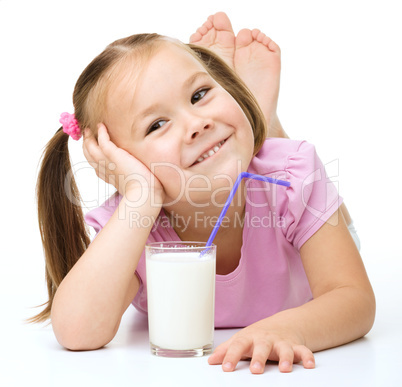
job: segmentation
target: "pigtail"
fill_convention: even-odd
[[[88,247],[90,240],[84,221],[81,205],[81,199],[72,172],[68,148],[68,142],[69,136],[60,128],[49,142],[44,150],[36,187],[38,218],[46,265],[46,279],[49,299],[45,304],[45,309],[37,315],[27,320],[31,322],[45,322],[50,316],[53,299],[57,289],[63,279]]]

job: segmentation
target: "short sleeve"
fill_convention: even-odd
[[[292,185],[286,189],[286,196],[283,205],[285,224],[284,231],[286,239],[291,243],[299,250],[304,243],[324,224],[339,207],[342,201],[334,184],[327,176],[324,166],[317,154],[314,146],[306,142],[301,142],[296,152],[289,155],[287,161],[285,169],[287,179]]]
[[[85,215],[84,219],[87,225],[92,227],[95,231],[97,235],[106,224],[112,216],[119,204],[121,199],[121,197],[117,192],[109,198],[100,206],[90,211]]]

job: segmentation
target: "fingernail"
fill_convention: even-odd
[[[315,365],[313,361],[311,360],[310,359],[307,363],[307,367],[312,368],[314,368]]]
[[[257,362],[253,363],[252,367],[257,371],[261,371],[262,369],[262,364],[260,362]]]
[[[231,370],[232,368],[232,363],[228,362],[224,364],[223,363],[223,368],[226,370]]]
[[[284,368],[288,369],[290,367],[290,363],[287,361],[285,361],[281,363],[281,367]]]

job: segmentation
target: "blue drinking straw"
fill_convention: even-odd
[[[272,178],[256,174],[252,174],[247,172],[242,172],[238,177],[227,199],[218,219],[206,244],[207,248],[211,246],[213,241],[225,215],[227,210],[231,203],[235,194],[240,183],[243,178],[248,178],[268,182],[273,184],[280,185],[288,187],[290,186],[290,182]],[[202,255],[208,250],[206,249],[200,254]]]

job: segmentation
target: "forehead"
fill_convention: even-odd
[[[192,71],[202,71],[208,73],[201,62],[190,52],[174,43],[168,42],[164,42],[149,55],[144,58],[139,54],[135,54],[120,64],[116,70],[116,74],[109,89],[110,94],[118,93],[129,96],[134,94],[135,90],[144,85],[150,86],[150,84],[157,88],[163,86],[164,83],[168,83],[172,79],[177,79],[185,76]]]
[[[205,69],[199,60],[187,50],[173,43],[166,43],[161,46],[149,59],[146,64],[142,68],[141,75],[139,78],[139,84],[143,81],[151,81],[154,79],[159,79],[162,77],[167,81],[172,77],[186,76],[182,72],[191,71],[206,71]]]
[[[129,57],[117,66],[114,70],[114,74],[110,78],[110,86],[107,94],[106,103],[106,107],[108,111],[123,108],[123,105],[132,104],[139,90],[144,88],[153,89],[158,89],[167,86],[187,77],[192,72],[203,72],[208,73],[200,61],[183,47],[171,42],[164,42],[149,55],[135,54]]]

